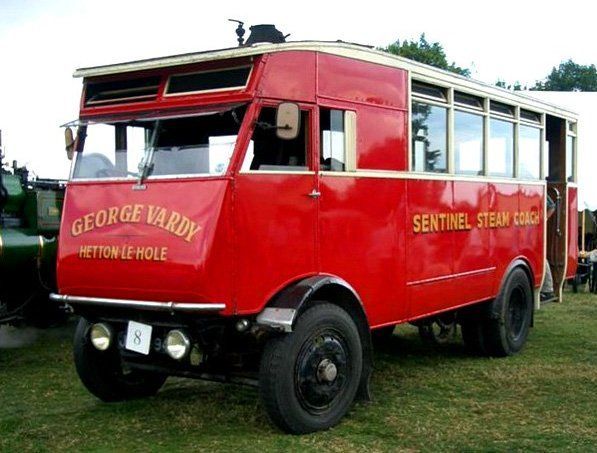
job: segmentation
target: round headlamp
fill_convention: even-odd
[[[96,349],[100,351],[105,351],[110,347],[112,340],[112,330],[108,324],[102,323],[96,323],[91,326],[90,332],[90,338],[91,342]]]
[[[188,355],[191,349],[191,343],[189,337],[181,330],[176,329],[170,331],[167,335],[165,341],[165,349],[168,355],[173,359],[177,360],[181,360]]]

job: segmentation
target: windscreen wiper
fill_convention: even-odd
[[[133,187],[137,190],[141,189],[145,189],[144,181],[152,170],[154,166],[153,159],[154,154],[157,140],[158,132],[160,126],[161,120],[156,120],[154,128],[147,148],[146,148],[144,156],[140,163],[138,167],[139,173],[137,184]]]

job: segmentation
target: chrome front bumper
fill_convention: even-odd
[[[62,295],[53,293],[48,297],[53,301],[70,305],[83,305],[90,306],[135,309],[148,310],[150,311],[174,313],[210,313],[222,311],[227,307],[222,303],[215,303],[211,304],[199,303],[169,302],[147,301],[124,299],[116,299],[76,296]]]

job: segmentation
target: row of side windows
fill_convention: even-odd
[[[448,108],[415,101],[412,106],[412,159],[414,171],[447,173],[448,169]],[[466,175],[484,175],[484,151],[485,147],[484,120],[482,115],[456,110],[454,114],[454,153],[455,173]],[[487,148],[487,176],[514,177],[514,123],[506,120],[491,118],[489,122],[489,142]],[[527,125],[519,125],[519,150],[518,177],[526,179],[536,179],[540,178],[541,146],[541,128]]]
[[[522,179],[539,179],[541,175],[542,123],[540,114],[520,109],[520,122],[514,119],[514,107],[494,102],[490,104],[490,113],[484,112],[482,99],[456,92],[454,105],[447,105],[447,97],[434,96],[435,92],[427,90],[424,97],[434,97],[433,102],[417,98],[414,88],[411,115],[411,137],[412,143],[411,170],[418,172],[449,173],[449,151],[453,152],[453,170],[455,174],[475,176],[480,175],[510,178],[516,176]],[[297,139],[288,141],[277,138],[275,129],[267,125],[275,124],[275,107],[263,107],[241,170],[266,171],[304,171],[311,168],[307,151],[310,124],[308,111],[301,111],[301,129]],[[346,111],[320,107],[319,123],[320,139],[320,169],[326,171],[346,171]],[[572,180],[574,137],[568,135],[567,146],[567,172],[568,180]],[[519,150],[515,161],[515,147]],[[452,121],[453,127],[450,132],[449,126]],[[453,138],[450,148],[449,137]],[[439,105],[443,101],[447,106]]]
[[[541,170],[541,115],[523,110],[520,117],[529,124],[515,120],[514,107],[492,102],[488,119],[486,123],[482,99],[462,93],[455,93],[455,101],[453,106],[442,106],[438,103],[447,103],[447,95],[443,89],[423,84],[413,83],[413,96],[411,121],[412,145],[412,171],[444,173],[449,172],[449,137],[453,137],[454,173],[465,175],[485,175],[499,177],[518,177],[524,179],[540,179]],[[427,97],[433,97],[435,102],[427,102],[422,98],[417,98],[417,94]],[[453,114],[453,129],[449,131],[451,110]],[[518,145],[518,161],[515,169],[515,151]]]

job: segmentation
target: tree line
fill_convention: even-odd
[[[581,65],[569,59],[552,68],[551,72],[542,80],[536,82],[532,85],[524,85],[518,81],[509,83],[501,79],[495,82],[496,86],[516,91],[525,89],[540,91],[597,91],[597,69],[594,64],[586,65]],[[417,40],[398,40],[393,43],[378,49],[390,53],[456,73],[465,77],[470,77],[471,69],[459,66],[454,62],[449,62],[442,45],[438,42],[429,42],[423,32]]]

